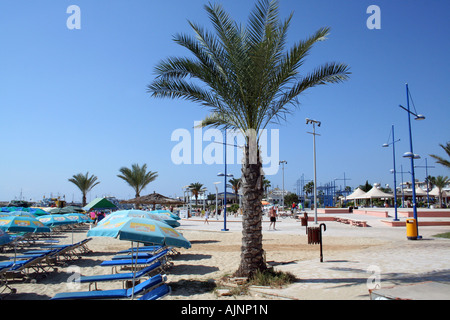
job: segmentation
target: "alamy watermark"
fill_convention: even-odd
[[[375,5],[371,5],[367,8],[366,12],[367,14],[371,14],[368,18],[366,22],[366,24],[367,28],[371,30],[376,29],[381,29],[381,10],[379,6]]]
[[[66,19],[66,25],[69,30],[77,29],[77,30],[81,29],[81,8],[77,5],[71,5],[67,7],[66,13],[71,15]],[[366,19],[366,24],[367,28],[371,30],[376,29],[381,29],[381,8],[377,5],[371,5],[367,8],[366,13],[371,15]]]
[[[229,129],[223,131],[211,128],[205,129],[199,127],[201,121],[194,121],[193,135],[188,129],[180,128],[173,131],[171,135],[171,140],[178,143],[172,148],[171,157],[172,162],[177,165],[186,164],[205,164],[209,165],[216,164],[225,164],[225,159],[227,165],[239,164],[243,164],[243,150],[247,139],[249,147],[249,164],[256,163],[257,155],[257,144],[258,144],[262,161],[263,169],[265,175],[274,175],[278,172],[279,164],[279,129],[265,129],[259,130],[258,134],[251,130],[244,135],[239,130]]]
[[[370,290],[377,289],[381,288],[381,268],[375,265],[371,265],[367,268],[367,272],[371,274],[368,278],[366,284],[368,289]]]
[[[75,5],[71,5],[67,8],[66,13],[68,14],[72,14],[67,18],[66,23],[66,25],[69,30],[77,29],[77,30],[81,29],[81,10],[79,6]]]
[[[68,278],[66,282],[66,285],[69,290],[78,290],[81,288],[80,281],[81,273],[81,269],[79,266],[75,265],[70,265],[67,269],[67,273],[71,274]]]

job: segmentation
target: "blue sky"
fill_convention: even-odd
[[[215,176],[224,169],[223,164],[174,164],[170,154],[178,142],[170,140],[176,129],[186,129],[193,135],[193,122],[203,119],[208,112],[195,104],[186,101],[154,99],[146,92],[146,87],[154,78],[154,66],[167,56],[184,56],[190,54],[171,40],[176,33],[191,33],[187,19],[212,29],[203,6],[209,1],[198,0],[134,1],[117,0],[107,1],[1,0],[0,5],[0,141],[2,148],[0,160],[0,200],[12,200],[22,194],[24,198],[37,200],[50,195],[65,195],[67,200],[81,201],[80,191],[66,179],[79,172],[96,174],[101,182],[88,196],[88,200],[100,196],[111,195],[121,199],[134,197],[133,190],[117,177],[119,167],[146,163],[150,170],[159,172],[159,177],[144,190],[144,194],[155,191],[169,196],[182,195],[182,187],[193,182],[202,182],[211,192],[215,192],[213,182],[222,180]],[[307,37],[323,26],[331,26],[331,33],[327,41],[317,44],[301,69],[306,72],[327,61],[345,62],[351,67],[352,77],[345,83],[314,88],[300,97],[300,106],[280,125],[271,125],[269,129],[279,129],[279,159],[288,161],[285,170],[285,188],[293,191],[297,180],[303,174],[306,180],[313,179],[312,135],[305,133],[313,128],[305,124],[305,117],[320,120],[322,125],[317,131],[317,174],[319,185],[338,179],[348,178],[347,185],[354,187],[367,181],[393,185],[392,148],[381,148],[382,144],[388,142],[391,126],[395,125],[397,165],[397,170],[410,171],[410,163],[400,155],[409,150],[407,114],[398,105],[406,105],[405,82],[409,85],[417,112],[426,115],[426,121],[412,121],[414,151],[423,157],[415,163],[423,167],[427,156],[430,175],[449,175],[448,170],[435,163],[429,154],[445,155],[439,145],[449,141],[449,66],[450,46],[448,37],[450,2],[441,0],[422,1],[340,0],[280,0],[281,17],[286,17],[294,10],[289,35],[290,44]],[[221,0],[225,8],[236,20],[245,23],[254,1]],[[68,7],[74,4],[81,8],[81,30],[69,30],[66,25]],[[371,16],[365,12],[370,5],[378,5],[381,10],[381,30],[369,30],[365,21]],[[281,188],[282,175],[281,170],[267,178]],[[240,177],[240,165],[235,160],[228,168],[228,172]],[[416,178],[423,179],[426,169],[416,168]],[[343,186],[343,179],[335,182]]]

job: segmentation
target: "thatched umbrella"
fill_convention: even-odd
[[[128,200],[122,201],[120,202],[122,203],[135,204],[141,205],[146,204],[153,204],[153,209],[155,209],[155,205],[157,204],[166,205],[175,205],[184,204],[184,202],[179,200],[167,197],[155,192],[154,193]]]

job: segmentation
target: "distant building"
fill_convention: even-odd
[[[283,200],[285,196],[290,193],[288,190],[284,190],[284,192],[283,194],[283,190],[282,190],[278,188],[274,188],[274,189],[268,192],[267,197],[267,201],[275,204],[282,203],[282,198]]]

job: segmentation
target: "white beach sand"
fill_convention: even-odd
[[[177,229],[193,244],[191,249],[176,249],[181,253],[172,258],[173,266],[166,270],[167,282],[172,288],[172,294],[165,299],[176,299],[204,300],[215,299],[298,299],[302,300],[315,299],[360,299],[369,300],[369,287],[374,284],[384,287],[396,284],[404,284],[425,281],[438,281],[450,284],[450,240],[430,237],[435,234],[449,231],[450,227],[421,227],[420,232],[425,239],[416,241],[407,240],[404,227],[389,227],[380,222],[380,218],[365,216],[370,228],[355,227],[335,222],[324,222],[327,228],[323,235],[323,249],[324,263],[319,262],[319,245],[308,245],[304,227],[296,220],[288,218],[279,220],[275,231],[268,229],[269,224],[266,217],[263,224],[263,242],[267,262],[278,270],[289,271],[297,277],[297,282],[283,288],[274,288],[252,287],[247,295],[235,296],[218,296],[211,288],[214,283],[220,286],[220,279],[235,272],[239,266],[241,239],[241,225],[240,218],[229,217],[227,224],[229,231],[221,231],[224,222],[210,219],[209,225],[200,219],[181,220],[181,226]],[[59,292],[88,290],[88,284],[82,284],[77,287],[71,288],[67,281],[77,270],[83,275],[107,274],[111,272],[111,268],[99,266],[101,262],[109,259],[119,251],[130,247],[130,242],[110,238],[98,237],[88,243],[88,247],[93,251],[49,274],[44,278],[38,278],[36,282],[9,281],[10,286],[17,289],[17,293],[3,297],[7,300],[48,300]],[[88,228],[76,230],[73,234],[73,242],[85,239]],[[121,282],[98,283],[99,289],[121,288]],[[72,242],[72,233],[67,232],[57,237],[61,244]],[[9,251],[0,255],[4,259],[15,254]]]

